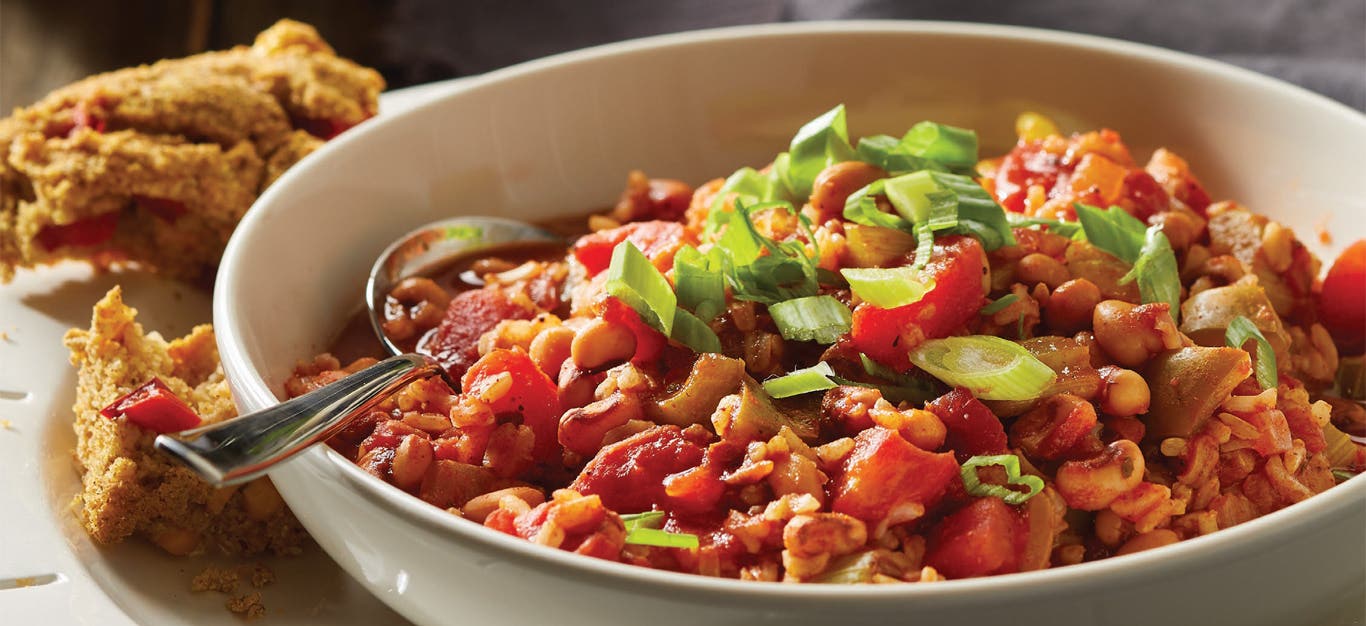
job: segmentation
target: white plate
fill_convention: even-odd
[[[111,286],[122,283],[126,301],[135,308],[144,327],[174,338],[211,319],[209,294],[147,274],[131,272],[96,274],[85,264],[70,262],[20,273],[10,285],[0,285],[0,420],[8,420],[9,428],[0,428],[0,595],[0,623],[100,625],[195,623],[240,626],[243,622],[224,608],[227,596],[214,592],[191,593],[190,580],[207,566],[257,562],[205,557],[175,559],[147,543],[133,540],[114,546],[96,546],[81,528],[68,508],[80,485],[73,457],[75,436],[70,426],[76,376],[60,339],[70,327],[89,327],[92,306]],[[276,572],[278,581],[260,590],[271,626],[302,624],[403,624],[407,622],[368,593],[314,545],[302,557],[258,559]],[[453,80],[383,94],[380,101],[383,114],[402,110],[458,87]]]

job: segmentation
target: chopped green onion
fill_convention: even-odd
[[[625,543],[630,544],[677,548],[697,548],[700,544],[697,536],[692,534],[667,532],[657,529],[662,523],[666,513],[660,511],[651,511],[642,513],[619,515],[622,521],[626,531]]]
[[[677,252],[674,259],[674,277],[675,291],[679,306],[694,312],[699,320],[707,323],[722,312],[726,307],[725,278],[720,268],[691,245],[686,245]]]
[[[1147,229],[1139,257],[1129,272],[1119,280],[1121,284],[1137,279],[1141,299],[1144,303],[1157,302],[1168,302],[1171,316],[1176,323],[1180,321],[1180,299],[1181,285],[1176,257],[1168,239],[1158,226],[1154,226]]]
[[[1049,231],[1067,237],[1071,237],[1081,231],[1081,223],[1042,218],[1030,217],[1019,213],[1007,212],[1006,216],[1008,224],[1013,227],[1021,227],[1042,226],[1047,227]]]
[[[696,535],[683,533],[674,533],[651,528],[641,528],[627,532],[624,542],[628,544],[673,548],[696,549],[701,545],[699,539]]]
[[[848,380],[840,377],[833,377],[834,381],[841,385],[857,386],[876,389],[890,402],[896,403],[906,401],[920,405],[941,395],[930,381],[896,372],[860,353],[860,358],[866,374],[888,381],[892,384],[879,384]]]
[[[887,135],[875,135],[860,139],[856,149],[856,155],[859,160],[876,166],[893,175],[909,172],[924,170],[948,171],[947,167],[937,162],[912,154],[907,146],[898,139]]]
[[[1121,284],[1137,280],[1142,303],[1165,302],[1170,305],[1170,313],[1174,321],[1179,321],[1180,309],[1180,280],[1175,254],[1167,238],[1158,226],[1149,227],[1120,207],[1114,205],[1107,210],[1076,202],[1074,206],[1087,240],[1097,247],[1132,265],[1132,270],[1121,279]]]
[[[813,296],[820,290],[815,259],[808,255],[805,246],[799,241],[777,242],[760,234],[750,216],[755,212],[767,209],[795,211],[787,202],[773,202],[750,206],[737,200],[736,210],[730,217],[726,229],[712,250],[716,267],[723,268],[727,280],[736,299],[760,302],[770,304],[801,297]]]
[[[1330,470],[1332,475],[1334,478],[1336,483],[1340,484],[1350,479],[1359,474],[1358,472],[1342,468],[1335,468]]]
[[[846,305],[829,295],[819,295],[792,299],[768,305],[768,311],[784,339],[799,341],[813,341],[823,344],[832,344],[841,336],[849,331],[852,323],[852,313]]]
[[[796,196],[804,197],[810,194],[815,179],[822,170],[835,163],[852,160],[855,156],[854,149],[849,145],[845,108],[841,104],[802,126],[791,141],[787,171],[787,182]]]
[[[811,367],[795,370],[783,376],[764,381],[762,387],[772,398],[782,398],[835,388],[837,384],[831,378],[836,376],[827,362],[822,361]]]
[[[873,197],[884,193],[887,178],[874,182],[856,191],[847,198],[843,214],[844,219],[862,225],[883,227],[910,232],[912,228],[912,223],[900,216],[882,211],[878,207]]]
[[[840,271],[849,284],[854,294],[877,307],[888,309],[903,306],[920,300],[934,285],[934,281],[921,282],[919,273],[909,266],[895,268],[845,268]]]
[[[1255,340],[1256,344],[1255,351],[1256,360],[1255,373],[1258,383],[1265,389],[1275,389],[1278,384],[1278,378],[1276,356],[1269,342],[1255,324],[1245,316],[1239,315],[1229,322],[1226,329],[1225,340],[1228,347],[1242,349],[1248,340]]]
[[[782,178],[782,172],[786,170],[787,156],[784,152],[775,161],[774,168],[767,173],[762,173],[750,167],[743,167],[729,176],[714,196],[704,231],[705,235],[711,235],[727,224],[731,211],[724,210],[725,202],[733,196],[733,202],[742,202],[752,204],[789,200],[790,195]]]
[[[919,171],[893,178],[884,180],[884,193],[898,213],[908,220],[918,225],[929,221],[931,205],[937,201],[930,196],[943,193],[944,189],[933,176],[935,173],[928,171]],[[944,228],[956,225],[955,219]],[[941,212],[944,203],[940,202]],[[937,197],[942,200],[943,195]]]
[[[1040,477],[1031,475],[1022,475],[1019,457],[1012,454],[1002,455],[980,455],[971,457],[962,464],[960,471],[965,490],[968,494],[980,497],[996,497],[1012,505],[1022,504],[1042,491],[1044,483]],[[1001,485],[982,483],[977,472],[978,468],[985,466],[1002,466],[1007,473],[1007,485],[1018,485],[1028,488],[1028,492],[1017,491]]]
[[[921,224],[916,226],[914,233],[917,239],[917,245],[914,256],[913,268],[919,270],[926,267],[933,253],[933,245],[935,240],[933,231],[926,225]]]
[[[698,353],[722,353],[722,347],[718,337],[708,324],[685,309],[679,307],[675,312],[670,338]]]
[[[647,324],[666,335],[671,335],[677,305],[676,296],[668,281],[651,262],[628,240],[624,240],[614,248],[607,274],[606,292],[631,307]]]
[[[973,335],[927,340],[910,352],[910,359],[914,364],[949,385],[967,387],[977,398],[991,400],[1028,400],[1036,398],[1055,380],[1057,373],[1018,344],[999,337],[983,335]]]
[[[1143,243],[1143,236],[1147,226],[1120,207],[1114,205],[1107,210],[1077,202],[1074,209],[1088,241],[1099,248],[1130,264],[1135,264],[1141,252]]]
[[[978,158],[978,141],[975,131],[924,120],[912,127],[903,137],[901,142],[911,154],[935,161],[955,170],[970,171],[975,168]]]
[[[626,530],[629,531],[641,528],[659,528],[663,521],[666,514],[662,511],[653,510],[645,512],[630,514],[623,514],[619,516],[623,522]]]
[[[1004,309],[1020,299],[1015,293],[1010,293],[1005,295],[982,307],[980,311],[980,315],[992,315]]]

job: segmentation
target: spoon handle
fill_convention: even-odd
[[[415,380],[446,374],[434,360],[422,355],[404,354],[389,358],[314,391],[257,412],[215,424],[177,433],[158,435],[154,445],[188,466],[210,483],[219,486],[241,483],[262,475],[272,466],[340,431],[352,419],[369,411],[385,397]]]

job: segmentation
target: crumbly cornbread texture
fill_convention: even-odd
[[[258,35],[255,44],[101,74],[57,90],[43,100],[0,121],[0,283],[10,280],[15,269],[67,258],[86,258],[101,266],[124,260],[144,264],[176,277],[202,278],[211,273],[233,228],[264,187],[330,137],[374,115],[384,82],[378,73],[337,56],[312,27],[285,19]]]
[[[170,553],[181,555],[210,549],[230,554],[248,554],[269,551],[279,554],[297,553],[308,537],[268,480],[262,478],[240,487],[214,489],[189,470],[153,448],[154,433],[119,418],[111,419],[99,414],[100,409],[157,376],[208,424],[235,417],[235,410],[219,359],[211,325],[197,326],[189,335],[168,342],[155,332],[146,335],[136,319],[136,310],[124,304],[120,288],[115,287],[95,306],[90,330],[70,330],[64,339],[79,374],[75,407],[76,457],[82,476],[82,490],[77,503],[81,523],[93,538],[102,543],[118,542],[134,534],[146,537]]]

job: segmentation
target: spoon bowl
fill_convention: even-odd
[[[537,242],[560,242],[562,238],[542,228],[514,220],[489,217],[462,217],[436,221],[407,233],[385,249],[375,261],[366,284],[367,310],[374,332],[391,356],[383,361],[309,393],[247,415],[187,431],[158,435],[155,446],[189,467],[211,484],[220,486],[243,483],[265,474],[272,466],[337,433],[354,418],[367,412],[386,396],[419,379],[440,376],[456,389],[459,381],[451,381],[443,367],[431,356],[404,352],[383,332],[384,310],[387,294],[403,279],[442,270],[463,256],[516,243]]]
[[[432,222],[409,232],[387,247],[380,255],[371,269],[366,286],[366,298],[367,310],[374,333],[391,356],[405,353],[384,333],[385,307],[387,296],[398,283],[408,277],[433,274],[440,271],[459,258],[473,253],[502,247],[513,243],[536,242],[561,242],[562,238],[547,230],[521,221],[491,217],[458,217]]]

